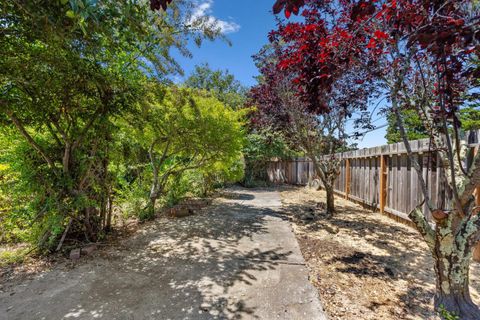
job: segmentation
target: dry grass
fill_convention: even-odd
[[[311,223],[304,223],[298,217],[316,207],[317,203],[325,201],[325,192],[302,188],[288,188],[281,192],[283,203],[287,213],[291,214],[295,232],[310,271],[310,279],[317,288],[325,308],[331,319],[371,320],[376,319],[388,320],[407,319],[436,319],[432,309],[432,301],[434,286],[433,262],[424,243],[415,230],[378,213],[373,213],[351,202],[336,197],[337,212],[331,220],[321,216]],[[474,263],[471,269],[471,278],[472,296],[476,302],[480,304],[480,264]]]

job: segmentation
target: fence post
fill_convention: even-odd
[[[350,190],[350,159],[348,158],[346,159],[345,168],[345,199],[347,199],[348,201]]]
[[[380,213],[384,213],[385,209],[386,197],[386,182],[387,178],[386,161],[386,155],[380,155],[380,170],[379,174],[380,178],[379,189],[379,195]]]

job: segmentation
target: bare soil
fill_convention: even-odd
[[[9,286],[13,286],[28,280],[32,280],[40,274],[56,269],[67,271],[86,263],[90,263],[100,256],[103,256],[107,250],[117,247],[126,239],[130,238],[136,233],[143,228],[147,228],[155,222],[149,221],[142,223],[137,218],[123,218],[120,216],[114,216],[114,222],[115,228],[101,241],[95,243],[97,249],[92,254],[86,255],[83,254],[79,261],[73,261],[69,258],[69,254],[72,249],[87,247],[93,244],[80,244],[76,240],[70,239],[66,240],[61,251],[49,254],[41,254],[30,245],[25,243],[12,245],[6,244],[0,244],[0,253],[7,252],[11,253],[20,248],[25,248],[29,249],[27,254],[21,257],[16,262],[3,261],[0,257],[0,294]]]
[[[26,243],[14,244],[4,244],[0,243],[0,292],[2,291],[4,282],[20,282],[32,278],[40,273],[49,271],[55,268],[62,268],[65,270],[70,270],[75,266],[93,260],[97,256],[105,254],[103,248],[110,248],[119,246],[121,242],[131,237],[142,229],[149,228],[155,221],[148,221],[142,222],[134,217],[124,217],[121,212],[114,212],[113,223],[114,226],[102,241],[95,243],[99,250],[92,255],[82,257],[80,261],[74,262],[69,259],[69,254],[72,249],[84,247],[91,245],[87,243],[83,245],[74,239],[66,239],[61,251],[46,255],[39,254],[36,250]],[[6,261],[2,260],[2,253],[7,252],[11,253],[24,248],[32,248],[26,255],[18,258],[17,261]],[[169,208],[164,208],[157,214],[156,219],[168,216]],[[204,206],[198,208],[200,211]],[[192,201],[198,201],[196,198]]]
[[[0,320],[80,319],[189,319],[202,320],[225,319],[289,319],[322,320],[326,319],[315,288],[308,280],[308,271],[289,222],[281,212],[282,206],[279,193],[274,190],[232,188],[227,196],[216,199],[212,205],[194,215],[182,218],[160,217],[153,221],[141,225],[131,224],[128,232],[105,243],[90,255],[73,261],[63,257],[63,262],[56,262],[42,271],[33,272],[26,278],[19,277],[20,270],[0,279]]]
[[[379,213],[374,213],[352,202],[336,197],[336,205],[337,213],[330,219],[321,215],[321,203],[326,201],[325,192],[304,188],[286,188],[281,192],[282,202],[286,213],[290,215],[295,232],[310,273],[310,280],[318,290],[325,309],[331,319],[379,320],[418,319],[439,319],[433,311],[433,297],[435,286],[433,262],[426,245],[416,231],[410,227],[397,222]],[[480,263],[471,263],[471,292],[475,302],[480,303]],[[305,220],[305,214],[315,214],[313,221]]]

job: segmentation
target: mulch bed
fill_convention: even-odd
[[[310,280],[318,290],[323,304],[330,319],[381,320],[416,319],[438,319],[432,310],[435,285],[433,270],[433,261],[426,246],[417,231],[378,213],[374,213],[344,199],[336,198],[337,213],[330,219],[321,215],[321,202],[325,202],[325,192],[302,188],[285,188],[281,194],[285,212],[290,216],[295,233],[310,272]],[[471,270],[471,291],[475,302],[480,303],[480,263],[473,263]],[[311,214],[313,211],[316,218],[312,219],[304,213]]]

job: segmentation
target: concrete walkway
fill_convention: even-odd
[[[231,189],[225,198],[216,200],[213,206],[202,214],[177,220],[159,219],[116,247],[97,253],[97,257],[81,262],[72,270],[58,267],[33,279],[9,288],[0,293],[0,319],[44,320],[65,319],[300,319],[326,319],[315,288],[308,282],[308,273],[289,222],[276,213],[281,207],[279,194],[275,191],[259,190]]]

